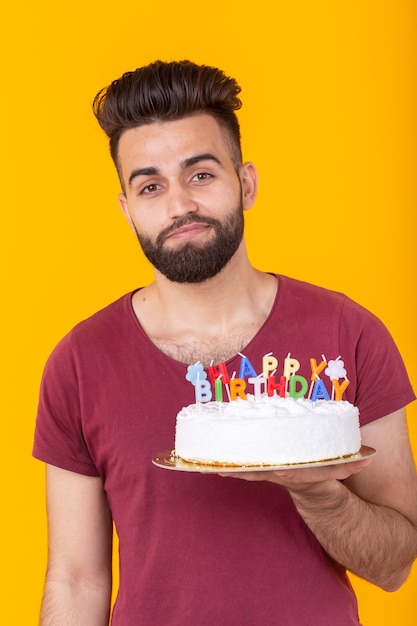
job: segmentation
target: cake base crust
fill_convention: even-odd
[[[206,463],[194,463],[182,459],[175,455],[175,450],[165,450],[155,455],[152,459],[152,463],[158,467],[170,470],[198,473],[227,474],[250,472],[256,472],[275,471],[291,469],[293,470],[342,464],[346,464],[366,458],[375,454],[375,449],[365,446],[361,446],[361,449],[355,454],[319,462],[307,462],[295,464],[277,465],[213,465]]]

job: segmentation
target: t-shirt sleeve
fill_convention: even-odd
[[[344,304],[341,321],[341,350],[343,354],[353,350],[352,357],[356,364],[356,397],[350,400],[359,408],[361,425],[369,423],[404,407],[415,399],[415,396],[403,360],[391,335],[383,323],[377,317],[361,306],[347,298]]]
[[[80,407],[77,373],[71,349],[71,332],[57,346],[49,358],[45,367],[42,379],[34,439],[33,456],[40,460],[63,469],[90,476],[99,476],[99,473],[89,453],[83,436],[82,419]]]

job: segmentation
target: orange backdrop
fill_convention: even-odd
[[[87,0],[58,3],[51,0],[25,1],[4,6],[2,24],[2,188],[2,342],[3,452],[1,456],[3,545],[0,578],[3,620],[9,625],[36,625],[46,559],[46,523],[44,505],[44,466],[30,458],[39,382],[45,359],[55,344],[77,321],[129,290],[153,278],[117,205],[118,184],[103,136],[90,111],[91,100],[98,90],[123,72],[153,60],[187,58],[221,67],[241,81],[244,106],[241,115],[245,157],[255,162],[260,172],[260,192],[256,207],[247,214],[247,237],[251,259],[261,269],[274,270],[346,292],[381,317],[390,329],[401,350],[413,382],[417,387],[415,266],[416,200],[415,168],[416,164],[416,9],[413,0],[352,0],[347,4],[327,0],[259,1],[253,6],[232,1],[139,3],[127,0],[120,4]],[[406,586],[389,595],[355,578],[364,626],[414,626],[417,622],[415,595],[417,576],[415,568]],[[417,449],[416,406],[409,409],[412,444]]]

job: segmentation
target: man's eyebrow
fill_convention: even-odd
[[[134,179],[135,178],[141,176],[154,176],[159,175],[159,170],[155,167],[146,167],[142,168],[139,168],[132,171],[130,175],[128,180],[129,186],[131,186]]]
[[[205,161],[207,160],[212,161],[223,167],[221,162],[216,156],[211,153],[202,153],[188,158],[181,162],[181,167],[184,169],[191,167],[197,164],[201,161]]]

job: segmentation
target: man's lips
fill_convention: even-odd
[[[190,237],[200,233],[201,233],[211,226],[207,223],[195,222],[194,223],[188,224],[174,230],[168,234],[165,238],[165,240],[172,239],[181,239]]]

